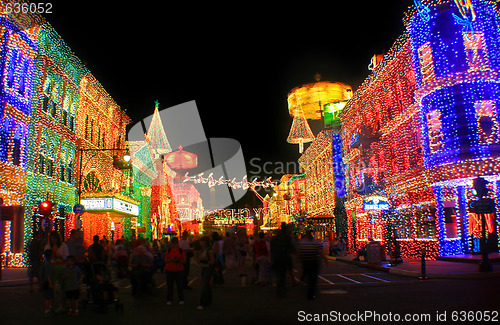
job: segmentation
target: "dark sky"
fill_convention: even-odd
[[[328,5],[315,1],[279,5],[274,3],[236,2],[226,5],[213,1],[201,5],[196,2],[186,2],[175,4],[171,1],[127,1],[90,1],[53,1],[53,13],[45,16],[76,54],[85,62],[87,66],[121,107],[126,109],[134,123],[152,114],[155,100],[160,100],[160,109],[192,100],[196,100],[207,137],[222,137],[236,139],[241,143],[245,159],[260,158],[262,162],[296,162],[299,156],[297,146],[286,142],[292,119],[288,114],[286,98],[289,89],[312,81],[316,73],[322,74],[324,80],[340,81],[349,84],[356,90],[369,73],[367,66],[373,54],[388,49],[403,30],[402,16],[412,0],[361,1],[329,1]],[[319,131],[316,123],[311,123],[315,132]]]

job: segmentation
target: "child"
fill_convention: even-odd
[[[53,251],[49,249],[44,251],[44,262],[42,268],[42,288],[44,299],[44,308],[45,306],[44,315],[45,317],[49,317],[53,316],[52,306],[54,297],[54,292],[53,288],[54,280],[54,275],[52,266],[51,261]]]
[[[65,294],[69,304],[69,309],[68,316],[78,316],[78,308],[79,292],[81,276],[81,272],[77,266],[76,268],[76,258],[72,255],[67,257],[65,270],[63,268],[62,275],[62,279],[64,283],[65,290]]]

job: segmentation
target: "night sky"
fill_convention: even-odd
[[[120,106],[125,109],[133,121],[132,125],[153,113],[155,99],[160,101],[160,109],[192,100],[196,101],[207,137],[233,138],[241,143],[249,172],[257,170],[247,163],[253,158],[260,158],[260,164],[270,160],[275,168],[278,162],[296,162],[299,157],[297,145],[288,144],[286,140],[292,121],[287,109],[287,93],[294,87],[313,81],[315,73],[320,73],[323,80],[344,82],[357,89],[369,73],[367,67],[373,54],[387,50],[403,29],[403,13],[413,1],[408,0],[329,2],[327,6],[319,2],[287,2],[287,6],[270,3],[241,2],[224,5],[217,2],[172,4],[171,0],[161,4],[156,1],[123,2],[115,1],[113,5],[91,0],[86,2],[66,1],[53,2],[53,13],[44,15],[75,53],[86,65]],[[318,133],[321,123],[311,122],[313,132]]]

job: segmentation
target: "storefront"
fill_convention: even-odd
[[[118,197],[112,196],[105,197],[82,198],[81,203],[85,208],[85,212],[81,217],[81,221],[85,245],[92,245],[92,237],[97,234],[101,240],[104,236],[111,241],[115,241],[123,236],[129,238],[131,232],[135,231],[135,227],[139,213],[139,202],[131,198],[123,196]]]

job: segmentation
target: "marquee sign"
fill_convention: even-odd
[[[390,206],[390,205],[387,198],[382,196],[377,195],[373,195],[364,198],[363,209],[363,210],[368,211],[382,211],[389,210]]]
[[[135,216],[139,216],[139,206],[135,204],[127,202],[123,200],[116,198],[104,197],[98,198],[89,198],[81,199],[81,205],[85,206],[85,211],[114,211],[119,213],[123,213]]]

